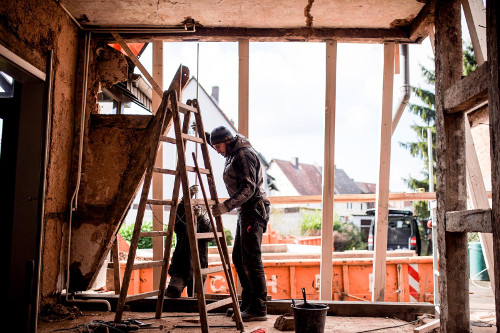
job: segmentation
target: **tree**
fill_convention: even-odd
[[[427,128],[431,128],[432,134],[432,152],[435,159],[435,117],[436,113],[435,108],[435,95],[433,87],[435,83],[435,71],[420,65],[421,71],[432,90],[412,86],[411,89],[415,96],[420,100],[420,104],[409,104],[409,111],[419,116],[424,124],[414,123],[411,127],[415,132],[417,136],[417,141],[413,142],[400,142],[401,146],[409,151],[413,157],[417,157],[423,160],[425,164],[425,169],[421,171],[422,179],[411,177],[411,176],[404,180],[407,184],[409,188],[415,190],[423,188],[427,191],[429,190],[429,166],[428,145]],[[463,55],[463,70],[465,76],[474,71],[477,67],[472,45],[468,44],[464,46]],[[426,201],[419,201],[414,203],[414,207],[416,215],[423,218],[429,218],[429,213]],[[434,185],[436,181],[435,175],[436,175],[434,163],[433,162],[434,173]]]

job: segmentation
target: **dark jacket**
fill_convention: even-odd
[[[256,153],[249,142],[244,136],[236,135],[235,139],[227,145],[227,153],[223,177],[230,198],[223,202],[228,207],[229,211],[235,208],[239,208],[243,211],[258,209],[259,200],[263,202],[266,206],[269,206],[269,201],[266,194],[263,190],[263,180],[261,163]]]

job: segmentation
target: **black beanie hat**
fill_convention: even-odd
[[[210,141],[212,145],[224,142],[233,139],[233,135],[227,128],[223,126],[220,126],[212,130],[210,137]]]

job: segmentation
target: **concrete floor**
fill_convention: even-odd
[[[489,332],[496,332],[496,326],[488,327],[491,324],[495,324],[496,319],[495,314],[494,296],[489,281],[474,281],[470,280],[469,287],[470,296],[469,294],[470,314],[472,332],[476,333]]]

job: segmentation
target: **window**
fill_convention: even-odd
[[[0,71],[0,98],[12,98],[14,95],[14,79],[5,73]]]

